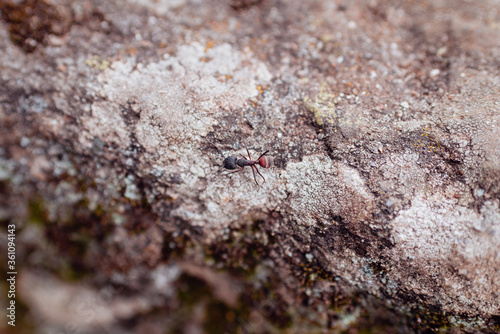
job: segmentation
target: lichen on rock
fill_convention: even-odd
[[[226,1],[210,2],[164,1],[87,2],[39,0],[13,5],[17,10],[2,17],[0,24],[1,85],[0,99],[0,220],[16,226],[19,328],[41,332],[53,331],[181,333],[422,332],[497,332],[499,328],[500,155],[498,57],[499,36],[493,1],[420,3],[304,1]],[[235,173],[222,168],[225,156],[254,159],[267,150],[272,166],[257,165],[262,178],[249,167]],[[45,31],[33,34],[39,18]]]

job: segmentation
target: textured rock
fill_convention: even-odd
[[[139,332],[230,333],[379,331],[386,332],[494,332],[500,329],[500,165],[499,2],[494,0],[403,3],[395,1],[217,1],[209,2],[169,1],[83,2],[34,0],[21,3],[1,1],[0,42],[1,71],[0,98],[0,220],[16,225],[18,300],[28,309],[17,314],[20,328],[34,326],[38,332]],[[255,183],[250,168],[232,175],[220,169],[225,156],[248,154],[255,158],[268,149],[273,163]]]

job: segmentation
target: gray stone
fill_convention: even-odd
[[[430,330],[497,331],[500,325],[500,111],[498,1],[379,2],[287,1],[137,1],[112,2],[59,0],[55,1],[1,2],[0,42],[1,72],[0,99],[0,218],[16,226],[19,299],[27,306],[29,315],[19,318],[19,326],[33,326],[41,332],[71,328],[81,331],[136,332],[270,332],[269,328],[291,332],[366,330],[378,325],[390,332],[416,332]],[[268,149],[272,168],[259,168],[256,185],[249,167],[234,175],[221,170],[223,157],[247,155],[246,147],[254,159]],[[30,13],[15,22],[8,13]],[[42,22],[39,30],[30,30],[33,22]]]

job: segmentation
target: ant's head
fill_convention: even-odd
[[[225,158],[223,162],[223,166],[224,168],[232,170],[237,168],[236,161],[237,161],[237,157],[235,156],[230,156],[226,158]]]

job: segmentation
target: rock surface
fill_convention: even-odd
[[[0,221],[16,225],[17,312],[18,328],[37,332],[94,333],[108,332],[195,333],[414,332],[497,332],[500,328],[500,4],[497,0],[412,2],[383,1],[226,1],[148,0],[108,1],[32,0],[20,2],[2,0],[0,28]],[[224,156],[246,154],[246,146],[254,158],[268,149],[273,163],[256,185],[250,169],[232,175],[220,170]]]

